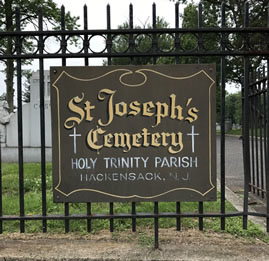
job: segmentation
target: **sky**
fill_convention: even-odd
[[[128,20],[129,14],[129,4],[132,3],[133,5],[134,20],[134,24],[139,25],[143,25],[147,21],[152,21],[152,5],[153,1],[149,0],[135,0],[131,1],[125,0],[97,0],[93,1],[81,0],[54,0],[59,6],[64,5],[67,11],[69,11],[74,15],[83,17],[83,6],[86,4],[88,7],[88,24],[89,28],[98,29],[106,29],[106,7],[108,3],[110,5],[111,13],[111,24],[112,28],[117,28],[117,26]],[[173,26],[175,21],[174,16],[175,11],[174,10],[175,2],[168,0],[153,0],[156,4],[156,9],[157,15],[162,16]],[[183,10],[183,6],[179,9]]]
[[[106,29],[106,7],[109,3],[111,11],[111,27],[114,28],[121,24],[129,19],[129,4],[133,3],[133,13],[134,25],[138,25],[142,26],[152,21],[152,5],[153,1],[147,0],[135,0],[131,1],[121,0],[97,0],[93,1],[81,0],[54,0],[58,6],[64,5],[66,12],[70,11],[73,16],[79,16],[80,18],[79,22],[82,26],[79,28],[83,28],[83,9],[85,3],[88,7],[88,29]],[[175,3],[169,0],[153,0],[156,4],[156,12],[158,16],[163,17],[173,28],[175,21]],[[54,60],[50,59],[45,61],[45,69],[49,69],[50,65],[61,65],[60,60]],[[0,72],[0,95],[5,91],[4,74]],[[90,59],[90,65],[102,65],[102,59]],[[38,70],[38,60],[35,60],[31,66],[23,67],[25,68],[34,70]],[[74,65],[82,65],[80,60],[72,60],[73,61],[67,60],[67,65],[71,64]],[[102,44],[103,39],[95,38],[96,51]],[[183,12],[183,6],[180,6],[180,12]],[[4,69],[0,62],[0,70]]]
[[[83,8],[85,4],[88,6],[88,29],[106,29],[106,7],[109,3],[111,11],[111,27],[115,28],[129,19],[129,4],[133,3],[133,12],[134,26],[137,25],[141,26],[152,22],[152,7],[153,1],[149,0],[134,0],[130,1],[122,0],[97,0],[93,1],[81,0],[55,0],[58,6],[64,5],[66,12],[70,11],[73,16],[79,16],[80,18],[79,22],[82,26],[80,27],[83,28]],[[157,16],[164,17],[171,27],[174,27],[175,23],[175,2],[168,0],[155,0]],[[61,60],[47,59],[45,62],[45,69],[49,69],[50,65],[61,66]],[[4,75],[0,72],[0,96],[5,90]],[[83,65],[83,60],[71,60],[67,60],[67,65]],[[95,50],[97,51],[103,43],[103,39],[95,38]],[[90,65],[102,65],[102,59],[90,59]],[[24,68],[34,70],[38,70],[38,60],[35,60],[32,65]],[[184,6],[180,4],[179,8],[179,12],[183,14]],[[3,70],[3,66],[0,65],[0,70]]]

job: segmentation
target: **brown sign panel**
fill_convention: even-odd
[[[54,201],[59,202],[164,201],[195,201],[216,200],[216,173],[215,110],[215,65],[202,65],[125,66],[81,67],[51,67],[51,83],[53,158],[53,179]]]

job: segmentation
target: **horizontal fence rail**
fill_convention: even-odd
[[[221,10],[221,27],[203,27],[203,13],[202,4],[198,5],[198,23],[197,28],[179,28],[179,5],[175,3],[175,28],[156,28],[156,7],[154,3],[152,14],[153,20],[151,29],[136,29],[133,25],[133,6],[130,4],[129,21],[129,28],[123,29],[111,29],[110,6],[107,6],[107,29],[97,30],[88,30],[87,7],[84,7],[84,21],[83,30],[66,30],[64,17],[65,11],[63,6],[61,15],[62,19],[60,31],[44,30],[42,8],[39,12],[38,31],[22,31],[20,27],[21,18],[19,8],[16,12],[16,30],[12,32],[0,31],[0,41],[12,40],[14,48],[4,53],[0,53],[0,60],[5,62],[9,60],[16,60],[18,128],[18,199],[19,203],[18,212],[13,215],[6,213],[3,202],[4,189],[2,185],[3,174],[0,149],[0,234],[5,230],[4,222],[20,221],[20,231],[24,233],[28,221],[42,220],[42,231],[47,232],[50,220],[64,220],[64,232],[70,232],[70,220],[87,220],[86,228],[89,233],[92,229],[94,219],[109,219],[110,232],[114,231],[115,221],[119,219],[130,219],[132,223],[132,231],[136,231],[137,219],[149,218],[154,220],[155,247],[158,247],[159,218],[175,218],[177,231],[181,231],[182,218],[197,218],[199,222],[199,229],[204,230],[204,218],[221,218],[221,229],[225,230],[226,218],[237,217],[243,217],[243,227],[247,229],[247,222],[248,216],[259,216],[267,219],[267,228],[269,232],[269,207],[266,213],[254,213],[248,211],[248,196],[249,190],[262,197],[268,196],[269,183],[268,178],[268,143],[269,139],[268,122],[268,76],[264,75],[256,81],[249,82],[250,76],[251,59],[256,58],[265,61],[269,56],[269,27],[248,27],[248,17],[249,7],[247,2],[245,5],[244,24],[242,28],[229,28],[227,24],[226,6],[222,3]],[[189,57],[194,58],[196,63],[202,63],[213,56],[218,58],[218,84],[220,91],[221,106],[220,111],[221,118],[220,149],[220,201],[219,212],[213,213],[207,213],[203,202],[197,202],[197,211],[190,213],[182,212],[183,202],[174,202],[174,212],[162,212],[159,202],[153,202],[151,213],[137,212],[138,202],[129,202],[129,213],[116,213],[115,203],[107,203],[107,213],[93,213],[93,202],[86,203],[84,214],[70,213],[76,208],[76,204],[65,203],[61,214],[52,214],[47,205],[51,193],[47,187],[47,180],[50,174],[46,168],[44,84],[44,63],[46,59],[61,58],[61,66],[66,66],[67,62],[73,58],[82,58],[85,66],[89,66],[89,58],[104,58],[107,65],[113,64],[113,58],[128,58],[128,64],[135,64],[135,58],[147,58],[146,63],[156,64],[159,57],[172,57],[171,63],[180,64],[182,57]],[[244,191],[244,210],[240,212],[230,212],[226,210],[225,187],[226,183],[225,156],[225,98],[227,86],[227,65],[232,57],[238,57],[244,68],[244,81],[242,90],[243,104],[243,128],[244,132],[243,136],[245,184]],[[24,160],[22,106],[22,62],[30,59],[39,60],[40,91],[41,169],[39,174],[41,185],[40,214],[31,214],[26,211]],[[118,52],[115,45],[120,36],[126,41],[126,49]],[[184,36],[193,39],[194,44],[190,47],[184,46]],[[97,36],[100,40],[99,49],[95,51],[92,42]],[[26,51],[24,47],[25,41],[32,41],[33,49]],[[146,50],[140,49],[140,43],[146,39],[147,46]],[[52,39],[55,51],[49,51],[48,43]],[[170,44],[163,46],[161,41],[170,38]],[[207,37],[217,39],[213,47]],[[235,46],[234,42],[235,38],[240,40]],[[259,37],[259,42],[252,40]],[[75,44],[76,51],[71,51]],[[55,209],[59,208],[55,205]]]
[[[34,31],[0,32],[0,40],[4,40],[11,38],[22,46],[25,40],[32,40],[35,47],[34,50],[25,52],[23,49],[18,53],[15,47],[11,53],[5,53],[1,54],[1,59],[14,59],[14,57],[24,59],[47,58],[60,58],[63,56],[67,58],[100,57],[100,58],[111,57],[122,57],[131,56],[135,57],[152,56],[208,56],[212,55],[217,56],[268,56],[269,52],[267,47],[268,41],[269,28],[246,28],[220,28],[174,29],[167,28],[163,29],[119,29],[97,30],[90,31],[86,30],[72,31]],[[132,49],[130,43],[122,53],[114,50],[113,46],[118,37],[123,35],[127,40],[132,37],[133,45]],[[70,51],[63,43],[71,40],[75,37],[77,41],[81,42],[75,51]],[[190,50],[180,43],[187,37],[192,38],[197,43]],[[103,41],[102,50],[95,51],[91,49],[92,43],[98,38]],[[163,37],[168,37],[172,39],[171,46],[158,46],[158,40]],[[146,35],[147,39],[148,50],[142,51],[139,47],[140,37]],[[47,49],[47,42],[55,40],[55,45],[58,46],[57,51],[52,52]],[[221,40],[218,46],[210,46],[210,42],[206,38],[210,36]],[[242,46],[233,46],[233,37],[242,38]],[[251,42],[244,40],[258,37],[262,37],[259,43]],[[158,48],[152,49],[154,37]],[[39,46],[43,46],[41,53]],[[198,49],[198,42],[201,44]],[[87,53],[84,52],[87,47]]]

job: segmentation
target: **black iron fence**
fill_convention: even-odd
[[[20,9],[16,10],[16,32],[0,32],[0,39],[12,39],[15,43],[15,48],[10,52],[1,54],[0,59],[4,61],[11,60],[16,60],[18,127],[19,212],[12,215],[6,215],[3,206],[2,194],[3,196],[1,165],[0,170],[0,233],[4,231],[3,222],[10,222],[16,220],[20,222],[20,231],[25,233],[25,223],[31,220],[40,220],[42,224],[42,230],[46,233],[49,220],[63,220],[65,225],[65,231],[69,232],[70,220],[78,219],[87,221],[87,229],[90,233],[92,226],[92,221],[96,219],[108,219],[110,223],[110,231],[114,231],[114,219],[132,219],[132,231],[136,231],[136,220],[142,218],[154,219],[155,247],[158,247],[159,219],[164,218],[176,218],[176,227],[180,232],[182,218],[199,218],[199,229],[203,230],[205,218],[214,217],[221,219],[221,229],[225,230],[226,218],[237,216],[243,217],[243,226],[246,230],[249,215],[265,217],[267,221],[267,231],[269,231],[269,206],[266,213],[250,213],[248,209],[248,194],[250,189],[266,197],[268,205],[269,193],[268,164],[269,133],[268,122],[268,78],[264,77],[255,83],[249,83],[250,75],[253,60],[267,61],[269,54],[268,43],[269,31],[268,27],[249,27],[249,5],[245,2],[244,11],[244,22],[242,27],[228,27],[229,22],[227,16],[228,7],[223,3],[221,7],[221,19],[220,26],[210,27],[203,25],[203,14],[202,3],[198,7],[198,25],[194,28],[179,28],[179,5],[175,3],[175,28],[157,28],[156,7],[153,3],[152,16],[152,28],[146,29],[133,28],[133,8],[130,4],[129,23],[129,28],[123,29],[111,29],[110,20],[110,7],[107,5],[107,29],[101,30],[94,30],[88,29],[87,14],[87,6],[84,7],[84,25],[83,30],[66,30],[64,16],[66,10],[62,7],[62,15],[61,31],[43,30],[42,8],[39,14],[39,27],[37,31],[21,31],[20,24]],[[175,202],[175,212],[164,213],[159,211],[159,202],[154,202],[153,213],[138,213],[136,202],[131,202],[131,213],[115,213],[114,204],[109,202],[109,214],[92,213],[92,202],[87,203],[85,213],[74,214],[70,212],[70,204],[64,203],[64,214],[48,214],[47,204],[46,179],[48,175],[46,168],[44,88],[44,63],[47,59],[60,58],[62,66],[66,66],[68,59],[81,58],[85,66],[89,66],[89,59],[96,58],[106,58],[108,66],[112,64],[114,58],[129,58],[128,63],[134,64],[136,59],[148,57],[147,63],[157,64],[162,57],[170,57],[169,61],[177,64],[190,62],[194,63],[213,62],[217,63],[220,104],[221,141],[220,152],[220,202],[219,211],[214,213],[208,213],[204,211],[204,203],[198,202],[197,211],[190,213],[182,213],[181,202]],[[240,62],[244,79],[244,103],[243,126],[244,153],[243,154],[245,165],[244,207],[243,212],[227,212],[225,204],[225,182],[226,178],[225,163],[225,99],[228,77],[227,69],[234,57]],[[40,88],[41,164],[41,192],[42,196],[40,213],[36,216],[25,212],[25,196],[23,131],[22,108],[22,61],[31,59],[39,60]],[[69,41],[72,37],[79,38],[82,42],[81,48],[75,52],[70,51]],[[91,42],[95,37],[101,37],[104,42],[103,50],[94,51]],[[51,37],[57,38],[58,49],[53,53],[46,49],[47,43]],[[23,44],[25,39],[32,39],[35,43],[36,48],[31,51],[24,52]],[[126,50],[116,50],[116,40],[123,35],[126,42]],[[139,47],[141,36],[149,38],[149,48],[144,49]],[[168,48],[161,45],[162,39],[170,39],[171,44]],[[184,39],[192,39],[193,44],[189,45],[184,43]]]
[[[260,71],[252,72],[250,76],[249,96],[250,116],[250,174],[249,183],[251,191],[263,199],[264,199],[268,191],[266,185],[266,181],[268,173],[268,149],[267,144],[268,114],[268,79],[266,75],[265,67]]]

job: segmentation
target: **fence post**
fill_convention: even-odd
[[[225,87],[225,75],[226,63],[225,56],[221,56],[221,145],[220,149],[221,165],[221,172],[220,176],[221,180],[221,213],[225,215],[225,96],[226,92]],[[222,2],[221,9],[221,27],[224,28],[226,24],[225,9],[225,4],[226,3]],[[222,33],[221,38],[221,50],[225,52],[225,35],[226,34]],[[225,217],[221,217],[221,229],[225,231]]]
[[[22,63],[21,58],[17,58],[17,88],[18,122],[18,150],[19,172],[19,197],[20,211],[20,215],[22,218],[25,214],[24,209],[24,179],[23,158],[23,132],[22,111]],[[20,9],[16,7],[16,31],[19,32],[21,31],[20,24]],[[16,41],[16,54],[19,55],[21,54],[21,49],[22,45],[20,36],[17,36]],[[25,232],[25,222],[23,218],[20,222],[20,232],[23,233]]]
[[[2,136],[1,135],[1,131],[0,133],[0,216],[1,218],[3,214],[2,207],[2,151],[1,140]],[[4,233],[3,232],[3,222],[4,221],[0,220],[0,234]]]
[[[202,2],[200,2],[198,6],[198,28],[201,28],[202,26]],[[204,211],[204,206],[203,202],[199,202],[199,206],[198,208],[199,214],[203,215]],[[198,48],[199,52],[202,46],[202,37],[200,33],[198,35]],[[203,229],[203,218],[201,215],[199,218],[199,230],[202,231]],[[202,63],[202,61],[201,57],[198,57],[198,64]]]
[[[179,29],[179,4],[178,1],[175,5],[175,28]],[[177,53],[180,49],[180,46],[179,33],[176,33],[175,36],[175,46]],[[176,225],[177,231],[180,231],[181,229],[181,218],[180,216],[176,218]],[[181,204],[178,200],[178,202],[176,202],[176,212],[177,214],[181,214]],[[175,59],[176,64],[180,64],[180,57],[178,56],[176,56]]]
[[[247,230],[248,210],[248,200],[249,186],[250,164],[249,131],[249,57],[245,55],[243,59],[244,63],[244,116],[243,120],[244,124],[244,149],[243,154],[245,163],[244,176],[244,200],[243,213],[244,211],[243,218],[243,228]],[[244,8],[244,28],[248,27],[249,11],[249,3],[245,1]],[[248,36],[247,34],[246,40],[248,40]]]
[[[266,150],[266,160],[265,158],[266,166],[265,172],[266,174],[266,187],[267,211],[267,217],[266,221],[267,225],[267,231],[269,234],[269,58],[267,55],[267,89],[266,110],[267,118],[266,123],[267,127],[266,139],[267,144],[266,145],[267,149]],[[269,4],[267,7],[267,27],[269,27]],[[269,45],[268,43],[268,47],[269,49]]]
[[[41,187],[42,191],[42,216],[45,218],[46,214],[46,207],[47,209],[46,202],[46,164],[45,145],[46,147],[45,138],[45,118],[44,97],[44,58],[40,58],[39,61],[39,69],[40,99],[40,127],[41,149],[41,179],[42,183]],[[39,28],[38,28],[40,32],[43,31],[43,16],[42,7],[41,9],[40,7],[38,20],[39,24]],[[44,44],[42,35],[40,35],[39,38],[39,53],[43,55]],[[44,219],[43,220],[43,232],[47,232],[47,223],[46,219]]]

